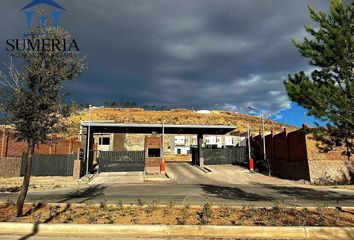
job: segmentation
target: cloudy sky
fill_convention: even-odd
[[[294,73],[300,70],[311,70],[307,59],[302,58],[290,42],[291,36],[301,40],[306,35],[303,26],[312,23],[307,11],[308,4],[319,10],[327,10],[329,1],[323,0],[310,1],[300,0],[55,0],[66,9],[60,20],[60,24],[72,33],[79,45],[82,52],[88,56],[88,70],[77,80],[67,85],[66,89],[77,102],[99,105],[107,101],[126,101],[135,102],[141,105],[154,105],[178,108],[219,109],[246,112],[248,104],[272,112],[278,112],[273,118],[295,124],[301,124],[303,120],[303,110],[288,100],[283,83],[288,73]],[[8,59],[5,50],[6,39],[22,37],[26,29],[26,18],[20,9],[31,0],[1,0],[0,17],[0,60],[5,63]]]

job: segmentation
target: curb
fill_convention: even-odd
[[[187,225],[183,226],[175,225],[97,225],[93,224],[89,225],[79,224],[38,224],[4,223],[0,223],[0,234],[6,235],[17,234],[32,234],[50,236],[50,235],[71,236],[94,236],[98,237],[107,236],[121,236],[144,237],[210,237],[263,238],[270,238],[274,239],[278,238],[285,239],[354,239],[354,228],[349,227],[345,228],[327,227],[258,227],[236,226],[199,226]]]
[[[25,205],[32,205],[41,204],[44,206],[48,206],[57,207],[55,206],[65,207],[69,206],[76,207],[85,207],[90,206],[97,207],[97,208],[101,207],[101,203],[51,203],[31,202],[25,202]],[[245,207],[255,209],[264,209],[271,210],[275,207],[271,207],[249,206],[247,205],[243,206],[221,205],[212,205],[211,208],[213,209],[217,209],[223,206],[226,206],[237,210],[245,208]],[[125,207],[142,208],[146,208],[149,204],[140,205],[137,203],[132,204],[128,203],[123,203],[122,206]],[[282,208],[287,209],[288,209],[303,210],[301,209],[315,210],[318,208],[316,207],[299,207],[285,206]],[[354,207],[340,207],[341,210],[346,211],[350,211],[354,210]],[[180,209],[185,207],[185,205],[181,204],[174,204],[174,208]],[[203,207],[203,203],[199,205],[189,205],[190,208],[199,208]],[[158,204],[157,207],[161,208],[168,207],[169,207],[168,204]],[[118,205],[116,204],[109,203],[105,204],[108,207],[115,207]],[[329,206],[331,207],[325,207],[325,209],[338,209],[338,207],[333,207]],[[0,204],[7,204],[7,202],[5,201],[0,201]]]

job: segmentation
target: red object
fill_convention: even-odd
[[[253,159],[249,159],[249,169],[250,171],[254,171],[254,160]]]
[[[160,166],[161,172],[165,172],[166,166],[166,164],[165,163],[161,163]]]

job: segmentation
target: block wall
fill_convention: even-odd
[[[316,145],[318,143],[311,137],[313,136],[305,134],[305,125],[303,128],[289,133],[288,134],[285,128],[283,132],[274,135],[272,134],[266,136],[266,144],[267,156],[270,162],[271,168],[273,175],[284,178],[297,180],[302,179],[314,182],[318,182],[326,178],[329,178],[339,182],[347,183],[353,181],[354,177],[354,161],[348,161],[346,157],[340,153],[344,150],[339,148],[327,153],[322,153]],[[254,152],[254,158],[262,159],[263,158],[262,137],[259,135],[252,138],[252,145]]]
[[[7,129],[8,130],[0,130],[0,177],[16,177],[20,176],[21,161],[23,154],[27,152],[27,142],[17,142],[15,135],[11,131]],[[56,139],[50,144],[41,144],[35,148],[35,154],[68,154],[77,153],[80,146],[80,142],[75,139]]]

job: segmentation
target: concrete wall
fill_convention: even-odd
[[[303,128],[289,133],[284,128],[284,131],[275,135],[272,133],[266,136],[266,146],[267,158],[269,159],[273,175],[284,178],[296,180],[303,179],[313,182],[324,183],[328,180],[333,180],[342,183],[346,183],[354,180],[353,176],[354,170],[354,161],[347,161],[346,157],[341,154],[344,149],[336,149],[328,153],[321,152],[316,146],[317,142],[312,139],[311,135],[306,135]],[[259,135],[252,138],[252,147],[254,151],[254,157],[257,159],[263,159],[263,148],[262,137]]]

